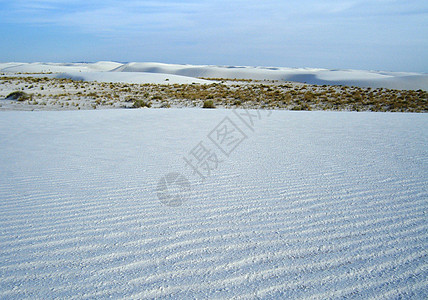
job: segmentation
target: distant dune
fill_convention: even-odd
[[[428,74],[420,73],[353,70],[334,70],[310,68],[258,67],[232,66],[188,65],[153,63],[139,63],[135,62],[124,64],[113,62],[99,62],[95,63],[0,63],[0,73],[43,73],[52,72],[61,77],[74,78],[91,81],[112,82],[147,83],[192,83],[210,83],[198,78],[219,78],[287,81],[321,85],[341,85],[365,87],[399,89],[410,89],[415,90],[419,89],[428,90]]]

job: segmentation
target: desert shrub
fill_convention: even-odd
[[[164,108],[170,108],[171,107],[169,103],[167,102],[165,103],[164,103],[159,107]]]
[[[206,100],[205,102],[204,100],[203,107],[204,108],[215,108],[215,106],[212,100]]]
[[[311,110],[311,108],[308,104],[304,103],[300,105],[297,105],[291,108],[291,110],[302,111],[302,110],[309,111]]]
[[[128,95],[125,99],[125,102],[134,102],[135,100],[133,97],[129,96]]]
[[[135,100],[132,107],[134,108],[151,107],[151,103],[149,102],[144,102],[146,101],[139,99],[141,100]]]
[[[313,93],[311,91],[307,91],[304,95],[304,100],[308,101],[312,101],[315,97]]]
[[[5,98],[8,100],[14,100],[21,101],[30,100],[32,99],[32,95],[26,93],[21,91],[16,91],[11,93]]]

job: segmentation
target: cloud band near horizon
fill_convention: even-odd
[[[207,0],[203,1],[125,1],[108,0],[104,1],[26,0],[6,1],[0,0],[0,30],[1,36],[0,61],[87,61],[102,60],[133,61],[155,61],[173,63],[216,64],[371,69],[428,72],[428,58],[426,51],[428,44],[428,3],[424,1],[400,1],[394,0],[316,1],[312,0],[290,1],[240,1]]]

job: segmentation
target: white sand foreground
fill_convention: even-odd
[[[426,114],[265,111],[248,111],[253,117],[252,124],[245,110],[170,109],[166,110],[116,110],[33,112],[0,111],[0,299],[103,299],[107,298],[140,299],[166,298],[181,299],[335,299],[341,298],[380,299],[427,299],[428,212],[428,118]],[[183,193],[182,205],[166,206],[158,199],[160,178],[171,172],[179,172],[190,182],[190,189],[169,186],[170,194]],[[204,181],[185,163],[183,157],[194,160],[202,144],[210,153],[211,172]],[[220,140],[223,125],[232,126],[236,125],[234,145]]]

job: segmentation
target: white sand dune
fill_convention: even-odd
[[[162,298],[183,299],[335,299],[341,298],[427,299],[428,212],[428,119],[426,114],[309,112],[274,111],[270,117],[262,110],[260,119],[255,115],[254,133],[229,110],[171,109],[167,110],[129,110],[46,112],[0,112],[0,299],[103,299],[107,298],[144,299]],[[182,205],[177,207],[164,206],[157,198],[156,188],[160,177],[171,171],[180,172],[192,182],[191,190]],[[227,116],[247,135],[247,139],[227,157],[206,137]],[[203,183],[182,160],[201,141],[222,161]]]
[[[130,63],[113,70],[120,72],[146,72],[181,75],[193,77],[226,78],[253,79],[260,80],[273,80],[288,81],[321,85],[325,84],[330,85],[351,85],[365,87],[379,87],[399,89],[428,89],[428,75],[426,74],[399,72],[387,72],[352,70],[335,70],[303,68],[245,67],[232,67],[183,65],[179,65],[155,63]]]
[[[15,73],[47,73],[52,72],[52,73],[75,72],[91,72],[110,71],[119,67],[123,65],[115,62],[98,62],[96,63],[0,63],[0,72]]]
[[[403,89],[419,89],[428,90],[428,74],[417,73],[352,70],[334,70],[307,68],[290,68],[230,66],[186,65],[154,63],[130,63],[124,64],[112,62],[99,62],[95,63],[72,63],[68,64],[50,63],[6,63],[0,64],[0,72],[7,73],[37,73],[42,72],[65,73],[72,77],[76,73],[86,73],[80,77],[85,80],[110,81],[121,81],[125,80],[131,83],[160,83],[164,75],[175,75],[181,77],[170,77],[171,83],[204,82],[194,81],[197,77],[240,79],[271,80],[288,81],[321,85],[350,85],[364,87]],[[134,75],[107,75],[100,72],[117,73],[130,73]],[[158,74],[152,76],[147,74]]]
[[[207,84],[214,82],[197,78],[175,75],[159,73],[150,73],[140,72],[136,73],[118,72],[68,72],[66,73],[61,73],[55,76],[57,78],[66,78],[76,80],[92,81],[105,82],[117,82],[138,84],[142,83],[165,84],[190,84],[194,83]]]

